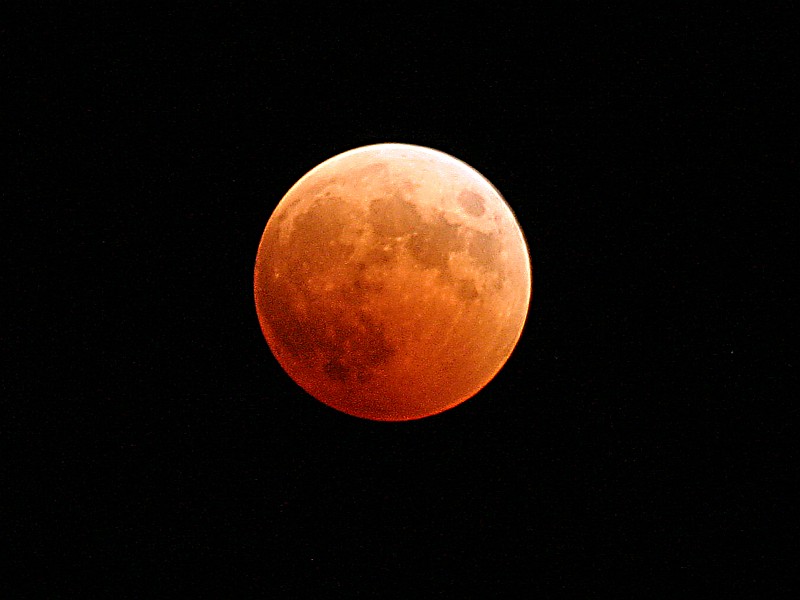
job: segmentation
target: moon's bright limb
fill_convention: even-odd
[[[302,177],[285,195],[268,221],[259,246],[255,268],[255,300],[262,331],[274,355],[292,379],[318,400],[345,413],[374,420],[391,421],[411,420],[442,412],[473,396],[493,378],[507,360],[521,335],[531,295],[531,269],[527,245],[514,215],[498,191],[478,172],[450,155],[428,148],[403,144],[380,144],[354,149],[327,160]]]

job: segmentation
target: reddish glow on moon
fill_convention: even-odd
[[[452,408],[479,392],[504,365],[520,337],[527,314],[531,291],[531,270],[527,245],[514,215],[498,191],[477,171],[447,154],[427,148],[402,144],[380,144],[354,149],[327,160],[302,177],[285,195],[268,221],[258,249],[255,270],[255,302],[262,331],[275,357],[292,379],[319,401],[353,416],[382,421],[400,421],[422,418]]]

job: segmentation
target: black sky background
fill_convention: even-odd
[[[797,222],[787,213],[797,189],[797,107],[790,93],[797,72],[786,13],[768,4],[756,11],[678,12],[650,4],[639,10],[444,9],[293,10],[229,3],[185,6],[138,4],[135,11],[108,6],[55,11],[27,7],[5,26],[10,104],[3,128],[12,143],[13,180],[5,195],[7,319],[4,438],[10,442],[3,483],[17,509],[10,512],[11,551],[24,583],[14,598],[43,582],[100,596],[143,588],[164,597],[200,588],[215,595],[295,597],[308,590],[320,597],[436,597],[467,588],[477,596],[561,592],[668,597],[689,591],[730,595],[794,590],[780,575],[798,560],[797,540],[783,523],[792,512],[796,365],[788,351],[789,277],[783,270]],[[467,403],[436,417],[402,424],[375,423],[339,414],[309,397],[280,370],[260,332],[252,298],[253,265],[260,235],[275,205],[300,175],[335,154],[361,145],[392,141],[434,147],[473,165],[501,191],[518,217],[531,251],[534,281],[530,314],[518,348],[494,381]]]

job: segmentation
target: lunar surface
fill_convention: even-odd
[[[451,156],[432,149],[402,144],[380,144],[354,149],[327,160],[302,177],[284,196],[267,223],[258,250],[255,268],[255,300],[260,325],[273,354],[291,378],[316,399],[347,414],[374,420],[399,421],[422,418],[452,408],[479,392],[504,365],[521,335],[531,295],[531,268],[526,243],[514,215],[498,191],[477,171]]]

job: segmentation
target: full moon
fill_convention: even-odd
[[[254,285],[257,314],[264,335],[276,359],[292,379],[316,399],[346,414],[379,421],[406,421],[441,413],[474,396],[500,371],[519,340],[527,314],[531,292],[530,258],[524,236],[508,204],[494,186],[472,167],[443,152],[414,145],[387,143],[356,148],[333,157],[308,172],[286,193],[267,222],[256,256]]]

